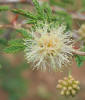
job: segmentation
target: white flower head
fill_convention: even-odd
[[[47,23],[46,23],[42,25],[44,26],[43,27],[39,26],[35,29],[37,30],[31,32],[31,33],[33,37],[31,40],[25,39],[24,41],[26,42],[24,43],[26,46],[25,51],[25,55],[28,62],[28,63],[32,62],[33,64],[33,69],[39,69],[46,70],[46,68],[57,70],[61,70],[63,68],[67,67],[71,64],[72,56],[72,41],[71,36],[72,36],[70,32],[65,32],[66,28],[66,26],[64,25],[59,26],[55,27],[49,27],[51,26]]]

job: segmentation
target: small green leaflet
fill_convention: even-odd
[[[25,42],[21,39],[17,39],[15,40],[11,40],[8,42],[9,46],[10,47],[5,48],[4,51],[4,52],[9,53],[16,53],[20,51],[24,50],[25,47],[23,43]]]
[[[31,34],[28,33],[26,29],[22,28],[20,29],[16,29],[16,32],[22,33],[20,34],[25,38],[27,38],[31,39],[32,38]]]
[[[24,48],[23,46],[11,46],[6,48],[5,47],[4,52],[9,53],[16,53],[25,49]]]
[[[76,58],[75,59],[78,67],[81,67],[82,66],[84,61],[85,61],[85,56],[82,56],[76,55]]]
[[[0,68],[1,70],[2,66],[0,63]]]
[[[3,46],[7,45],[7,40],[3,38],[0,38],[0,45],[4,45]]]
[[[15,39],[11,40],[8,42],[9,45],[14,46],[22,46],[24,42],[23,39],[16,39],[14,40]]]
[[[17,14],[22,15],[31,19],[37,19],[37,17],[31,13],[22,9],[12,9],[11,11]]]
[[[85,61],[85,56],[83,56],[75,55],[75,59],[77,63],[77,66],[80,67],[82,66]],[[85,47],[84,47],[80,50],[83,51],[85,52]]]
[[[5,11],[9,10],[9,7],[7,6],[0,6],[0,11]]]
[[[16,53],[22,51],[24,51],[25,48],[24,41],[23,39],[17,39],[13,40],[10,40],[8,43],[9,47],[5,48],[4,51],[4,52],[9,53]],[[23,29],[17,29],[16,31],[21,33],[21,35],[25,38],[31,39],[32,38],[31,34],[29,34],[26,30],[22,28]]]

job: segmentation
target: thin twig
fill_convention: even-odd
[[[15,25],[11,24],[7,24],[3,25],[3,24],[0,25],[0,29],[6,29],[4,28],[8,29],[10,28],[11,29],[18,29],[23,27],[24,28],[25,27],[29,29],[32,25],[31,24],[29,25],[24,22],[20,23],[21,24],[16,23]]]
[[[15,4],[22,3],[27,4],[27,3],[32,5],[32,1],[30,0],[14,0],[12,1],[8,0],[4,1],[5,0],[1,1],[0,0],[0,4]]]
[[[5,25],[0,25],[0,28],[4,29],[5,28],[10,28],[15,29],[15,27],[13,25],[9,24]]]
[[[3,35],[4,38],[8,40],[12,39],[11,38],[11,33],[16,29],[14,29],[11,27],[9,26],[15,26],[16,24],[17,19],[18,21],[18,15],[16,15],[18,14],[14,15],[10,23],[11,24],[7,26],[11,28],[7,28],[7,30]],[[18,6],[15,4],[13,4],[13,7],[16,8]]]
[[[85,52],[76,50],[73,50],[73,54],[76,54],[81,56],[85,56]]]

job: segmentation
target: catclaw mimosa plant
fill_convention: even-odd
[[[34,5],[36,9],[36,13],[34,14],[28,11],[21,9],[11,9],[7,7],[0,7],[0,11],[5,11],[9,10],[14,13],[19,14],[28,18],[22,22],[26,22],[23,24],[24,23],[17,25],[17,24],[12,27],[12,25],[11,24],[11,28],[14,28],[17,32],[21,33],[21,34],[23,38],[19,38],[8,41],[9,47],[8,47],[3,50],[7,53],[14,53],[22,51],[20,50],[24,51],[25,57],[28,63],[31,63],[33,67],[33,69],[40,69],[45,71],[46,69],[58,71],[69,68],[72,62],[72,57],[76,58],[76,61],[79,67],[81,66],[83,61],[85,61],[85,51],[85,47],[83,51],[74,50],[76,49],[72,47],[74,46],[73,45],[75,40],[72,39],[74,39],[71,30],[69,31],[70,24],[72,24],[69,18],[71,19],[71,16],[69,16],[68,18],[68,14],[60,12],[61,13],[57,12],[52,13],[52,11],[48,5],[43,6],[38,4],[40,3],[36,0],[32,0]],[[64,80],[59,80],[58,83],[57,88],[61,90],[61,95],[68,96],[75,96],[80,89],[79,84],[80,83],[71,76],[64,78]],[[85,30],[84,28],[85,26],[84,24],[79,31],[81,36],[85,37],[85,34],[83,34]],[[31,26],[29,27],[25,27],[25,24],[27,24]],[[67,22],[63,20],[66,15],[67,17],[64,19],[68,21]],[[0,29],[2,27],[3,29],[3,25],[0,25]],[[10,25],[9,24],[6,28],[10,27]],[[63,13],[64,15],[64,17],[62,17]],[[55,15],[58,14],[57,16]],[[24,29],[23,27],[24,24]],[[63,24],[64,23],[66,24]],[[85,41],[84,42],[85,44]],[[7,43],[6,44],[7,46]],[[79,56],[80,55],[82,56]]]

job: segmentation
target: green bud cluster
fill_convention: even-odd
[[[75,79],[71,76],[67,77],[64,77],[64,80],[59,80],[58,82],[57,89],[60,89],[61,93],[61,95],[66,96],[75,96],[78,92],[80,90],[79,83],[80,85],[79,81],[73,80]]]

